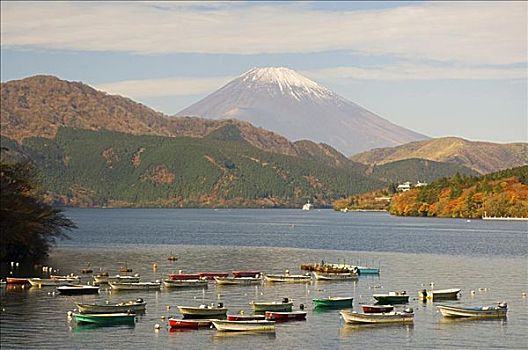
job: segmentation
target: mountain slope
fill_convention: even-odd
[[[458,164],[474,170],[482,174],[498,171],[504,169],[520,166],[528,164],[528,143],[522,143],[500,144],[488,142],[475,142],[453,137],[446,137],[410,143],[396,147],[376,149],[354,155],[349,159],[365,164],[384,164],[399,160],[414,158],[418,158]]]
[[[391,123],[375,114],[323,87],[296,72],[286,68],[254,68],[198,102],[181,111],[176,115],[187,115],[218,119],[234,118],[247,121],[253,124],[279,133],[292,140],[309,139],[316,142],[321,142],[331,145],[344,154],[351,154],[377,147],[392,146],[423,139],[428,137]]]

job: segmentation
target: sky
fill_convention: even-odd
[[[296,70],[331,90],[394,123],[432,137],[456,136],[468,139],[505,143],[528,141],[528,54],[527,48],[528,2],[420,2],[372,2],[214,2],[90,1],[30,2],[1,1],[1,82],[40,74],[54,75],[66,80],[81,81],[103,91],[129,97],[165,114],[172,115],[204,97],[253,67],[283,66]]]

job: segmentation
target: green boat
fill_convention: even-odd
[[[338,309],[347,308],[352,308],[353,301],[353,297],[329,297],[325,298],[314,298],[313,300],[313,304],[314,302],[316,308],[340,308]]]
[[[136,313],[119,313],[97,314],[88,314],[72,313],[71,315],[74,320],[78,323],[85,323],[102,325],[123,324],[134,324]]]
[[[394,292],[392,291],[387,294],[374,294],[373,297],[378,302],[376,303],[386,305],[399,304],[404,304],[408,303],[409,297],[405,291],[398,291]]]

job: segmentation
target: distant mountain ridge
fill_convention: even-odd
[[[247,121],[255,125],[278,133],[292,140],[306,139],[327,144],[348,155],[377,147],[393,146],[419,140],[427,139],[428,137],[396,125],[388,121],[294,71],[283,67],[275,68],[269,67],[252,69],[201,100],[179,112],[177,115],[188,116],[197,116],[215,119],[234,118]]]
[[[374,149],[369,151],[357,154],[349,157],[354,161],[369,165],[380,165],[405,159],[418,158],[461,165],[474,170],[482,174],[494,172],[505,169],[526,165],[528,164],[528,143],[519,143],[501,144],[488,142],[470,141],[461,138],[451,137],[447,137],[415,142],[395,147]]]

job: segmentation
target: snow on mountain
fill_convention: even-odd
[[[374,148],[381,147],[395,146],[413,141],[426,139],[428,137],[396,125],[384,119],[296,72],[290,69],[281,67],[270,67],[266,68],[253,68],[203,99],[178,113],[177,115],[197,116],[216,119],[234,118],[250,122],[255,125],[281,134],[292,140],[308,139],[313,141],[327,143],[345,154],[349,155]]]

